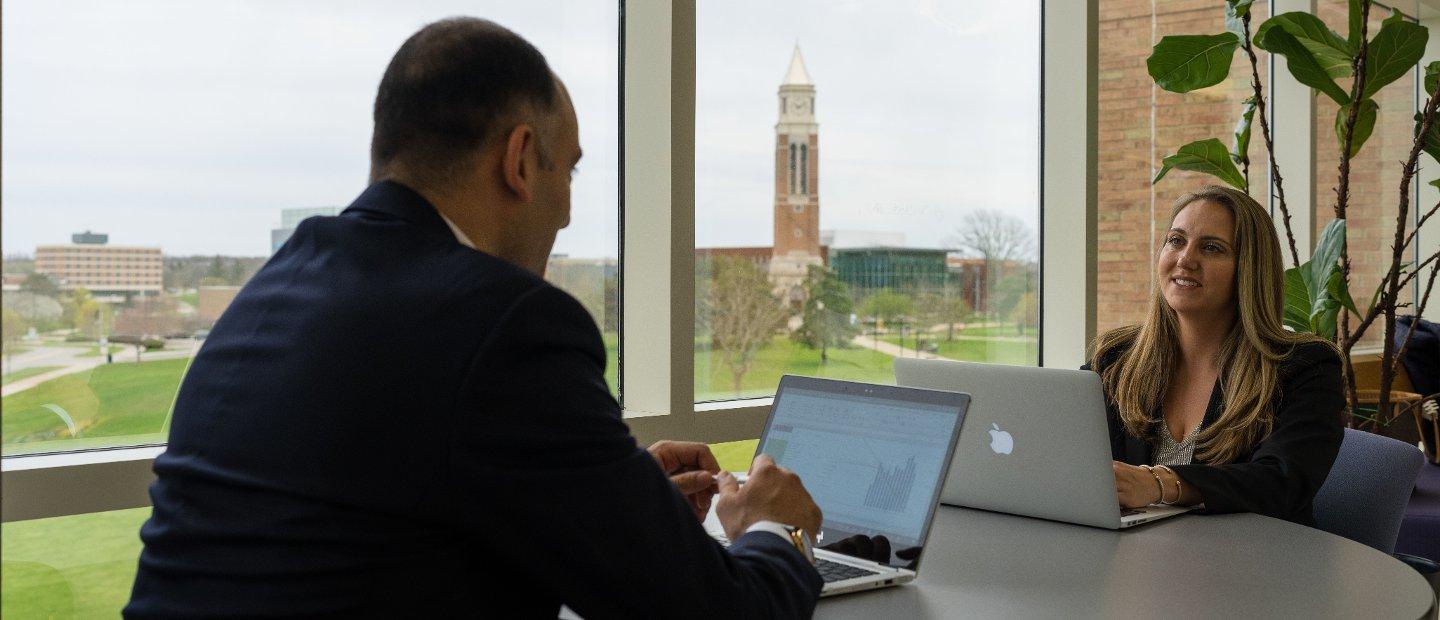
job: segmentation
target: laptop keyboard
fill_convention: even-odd
[[[822,558],[816,558],[816,567],[825,583],[835,582],[853,578],[880,574],[880,572],[832,561]],[[712,536],[724,546],[728,548],[730,544],[729,539],[722,534],[712,534]]]
[[[881,574],[879,572],[835,562],[821,558],[816,558],[816,567],[823,579],[827,583],[858,577]]]

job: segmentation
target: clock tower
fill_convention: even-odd
[[[774,229],[773,253],[770,268],[770,281],[787,302],[795,303],[803,300],[803,285],[808,266],[823,264],[819,242],[818,156],[818,125],[815,120],[815,87],[807,71],[797,43],[788,70],[778,92],[779,119],[776,125]]]

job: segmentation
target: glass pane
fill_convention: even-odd
[[[932,2],[913,4],[743,1],[699,3],[697,9],[696,228],[697,247],[696,399],[703,401],[770,395],[785,373],[893,384],[893,359],[901,354],[1034,365],[1038,359],[1039,3]]]
[[[73,5],[24,0],[7,3],[3,31],[3,231],[4,259],[3,454],[163,441],[169,409],[188,361],[229,302],[304,217],[334,214],[364,189],[376,84],[399,44],[425,23],[456,14],[483,14],[533,41],[567,85],[578,113],[585,158],[573,183],[572,223],[557,239],[548,277],[579,298],[605,332],[612,387],[618,352],[615,275],[618,270],[618,11],[616,3],[563,0],[530,3],[437,0],[417,3],[317,2],[260,6],[236,0],[200,3],[96,4],[77,12]]]
[[[1242,50],[1235,53],[1228,79],[1213,87],[1185,94],[1170,93],[1155,86],[1144,62],[1154,46],[1163,36],[1219,33],[1225,30],[1224,3],[1137,3],[1118,0],[1099,1],[1099,119],[1097,298],[1097,330],[1102,331],[1142,321],[1152,292],[1157,251],[1174,199],[1201,186],[1220,183],[1214,176],[1173,170],[1157,186],[1150,183],[1162,160],[1192,141],[1215,137],[1229,148],[1245,100],[1253,95],[1250,63]],[[1250,194],[1265,205],[1268,194],[1268,157],[1256,117],[1249,152]],[[1260,78],[1269,100],[1269,54],[1257,49]],[[1270,14],[1268,3],[1258,2],[1252,6],[1252,33]]]
[[[1346,236],[1351,264],[1350,291],[1357,304],[1366,304],[1390,266],[1398,205],[1396,201],[1404,162],[1409,157],[1415,125],[1413,117],[1421,104],[1417,83],[1419,69],[1415,68],[1373,96],[1379,108],[1373,133],[1351,161]],[[1313,239],[1318,241],[1320,233],[1335,217],[1341,146],[1335,130],[1339,105],[1326,96],[1317,96],[1315,124],[1315,211]],[[1316,13],[1333,31],[1348,32],[1348,3],[1344,0],[1319,0]],[[1383,321],[1376,321],[1357,343],[1357,349],[1377,349],[1384,344]],[[1367,34],[1372,40],[1391,10],[1377,4],[1372,6]],[[1415,287],[1411,284],[1401,294],[1401,302],[1414,301]],[[1392,5],[1413,15],[1417,9],[1412,1]],[[1417,194],[1412,193],[1410,213],[1415,214]],[[1348,92],[1351,78],[1342,78],[1339,82]],[[1419,165],[1426,166],[1428,156],[1423,154]],[[1408,231],[1413,228],[1413,217],[1406,222]]]
[[[142,545],[138,533],[141,524],[150,516],[151,508],[142,508],[4,523],[0,529],[0,616],[7,618],[116,618],[129,599]]]

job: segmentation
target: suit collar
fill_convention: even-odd
[[[442,218],[438,210],[422,196],[411,188],[394,181],[384,180],[371,185],[344,210],[343,215],[353,212],[378,214],[396,218],[415,224],[428,231],[449,237],[453,237],[449,227]]]

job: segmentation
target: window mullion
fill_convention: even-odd
[[[1097,148],[1098,0],[1078,0],[1070,2],[1043,2],[1042,46],[1041,216],[1041,365],[1076,368],[1084,361],[1086,348],[1096,329]]]

